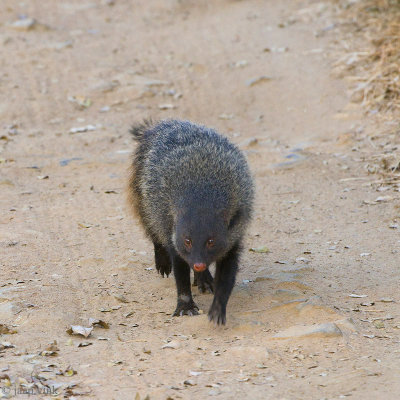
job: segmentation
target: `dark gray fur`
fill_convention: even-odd
[[[209,318],[217,323],[225,323],[225,307],[234,283],[243,235],[251,217],[254,193],[252,180],[246,160],[241,151],[226,138],[212,129],[186,121],[172,120],[165,120],[157,123],[147,122],[132,128],[131,132],[138,143],[133,159],[129,189],[130,201],[148,235],[153,241],[155,248],[156,266],[160,273],[168,275],[173,267],[178,289],[178,304],[175,315],[196,314],[196,306],[187,287],[187,272],[194,262],[202,262],[208,266],[213,262],[217,262],[215,289],[213,283],[213,279],[207,268],[205,273],[195,273],[200,289],[207,287],[215,290],[214,301],[209,313]],[[197,245],[207,239],[210,234],[216,238],[216,247],[210,250]],[[194,237],[196,243],[189,253],[183,246],[182,235]],[[231,270],[228,275],[220,274],[218,269]],[[190,304],[179,304],[183,301]]]

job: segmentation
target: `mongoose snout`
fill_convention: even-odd
[[[207,267],[206,264],[202,263],[195,263],[193,267],[193,269],[197,272],[201,272],[205,271]]]

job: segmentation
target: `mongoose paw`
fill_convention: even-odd
[[[196,272],[194,274],[194,279],[193,286],[198,286],[198,289],[200,293],[214,293],[213,277],[212,276],[209,270],[208,269],[205,271],[200,273]]]
[[[170,264],[166,264],[156,263],[156,268],[159,273],[164,277],[165,274],[168,277],[171,272],[171,266]]]
[[[173,314],[173,316],[181,316],[186,315],[190,316],[197,315],[199,314],[198,310],[199,310],[198,306],[196,305],[192,299],[188,302],[183,301],[179,299],[178,302],[177,306]]]
[[[212,304],[208,313],[208,317],[210,322],[214,322],[215,325],[225,325],[226,323],[226,310],[219,301],[214,299],[213,303]]]

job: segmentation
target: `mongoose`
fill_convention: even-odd
[[[153,242],[156,268],[162,276],[168,276],[173,269],[177,290],[177,305],[173,316],[198,315],[198,308],[192,298],[190,278],[190,269],[194,270],[194,283],[201,292],[209,291],[214,293],[214,298],[208,313],[209,320],[217,324],[226,324],[226,306],[235,282],[243,235],[251,217],[254,193],[252,178],[245,158],[241,151],[226,138],[214,130],[188,121],[172,120],[164,120],[157,123],[147,121],[131,128],[131,132],[138,145],[134,154],[129,185],[129,200],[147,234]],[[215,277],[213,278],[208,268],[216,261]]]

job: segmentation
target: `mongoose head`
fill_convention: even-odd
[[[175,231],[173,237],[174,246],[179,254],[189,265],[195,272],[201,272],[205,270],[214,262],[220,258],[228,251],[227,246],[228,225],[225,216],[226,212],[207,209],[187,209],[178,213],[175,226]]]

